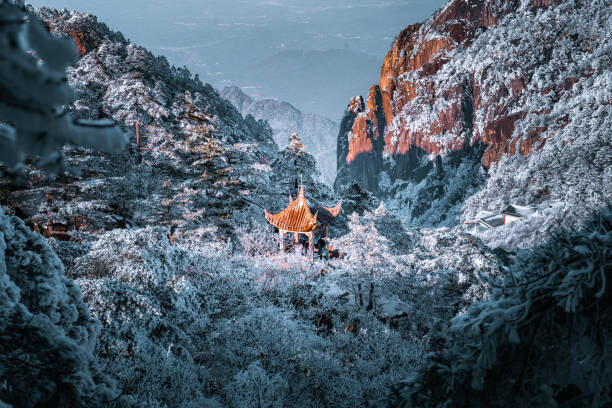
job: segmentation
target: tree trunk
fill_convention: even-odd
[[[370,286],[369,297],[369,301],[368,305],[366,309],[368,311],[372,310],[374,306],[374,285],[371,281]]]

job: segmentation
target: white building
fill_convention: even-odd
[[[463,224],[470,225],[477,225],[486,229],[490,229],[513,222],[520,218],[531,216],[537,213],[537,209],[534,207],[521,206],[512,204],[505,207],[501,212],[483,211],[479,212],[473,220],[467,221]]]

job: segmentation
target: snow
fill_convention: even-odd
[[[43,11],[49,18],[101,32],[102,43],[69,70],[69,80],[77,92],[71,115],[88,122],[97,116],[101,101],[131,139],[130,150],[104,154],[71,146],[56,156],[83,173],[79,176],[52,175],[30,165],[23,167],[29,181],[6,195],[6,210],[0,213],[0,369],[10,390],[0,389],[1,404],[54,404],[56,394],[77,405],[104,405],[121,394],[119,403],[132,406],[335,406],[400,405],[410,396],[418,407],[435,403],[462,406],[464,392],[483,407],[495,405],[489,394],[510,401],[550,404],[561,390],[577,386],[581,405],[604,405],[610,394],[608,316],[590,305],[607,302],[605,286],[610,240],[610,213],[604,211],[584,227],[581,222],[611,196],[607,182],[612,176],[609,130],[610,105],[609,43],[592,45],[593,59],[586,48],[560,59],[577,72],[587,65],[598,71],[591,78],[582,78],[554,104],[545,97],[519,100],[526,105],[550,104],[551,114],[528,116],[515,132],[523,135],[532,124],[548,124],[544,144],[528,156],[504,157],[486,171],[474,156],[449,155],[416,157],[417,169],[430,170],[420,179],[392,180],[389,172],[378,177],[389,194],[382,202],[352,183],[337,194],[321,182],[315,157],[298,141],[278,151],[269,125],[242,114],[184,69],[177,69],[87,17],[76,13]],[[518,17],[509,17],[483,33],[476,46],[458,50],[438,80],[452,82],[463,78],[467,63],[493,88],[509,82],[538,51],[519,41],[511,70],[496,69],[500,48],[516,37],[528,39],[559,24],[574,24],[581,16],[566,8],[530,13],[526,1]],[[311,260],[299,251],[279,252],[278,234],[263,220],[262,209],[244,200],[244,196],[274,212],[285,205],[297,179],[315,201],[330,205],[343,198],[343,211],[330,228],[330,243],[343,254],[338,260]],[[70,242],[41,238],[16,217],[4,215],[19,210],[33,229],[51,220],[70,224]],[[496,217],[507,205],[524,217],[490,230],[470,231],[462,222],[480,217]],[[524,357],[527,337],[537,348],[518,394],[510,396],[518,365],[508,363]],[[600,33],[606,4],[596,0],[585,15],[594,18],[585,31]],[[445,101],[416,110],[415,123],[422,123],[449,106]],[[532,87],[548,86],[554,79],[554,66],[535,71]],[[151,148],[137,158],[133,131],[136,120],[141,121],[142,138]],[[2,139],[12,143],[23,137],[19,129],[2,127]],[[454,131],[434,136],[441,143],[452,143]],[[6,363],[6,356],[22,356],[31,364]],[[571,225],[584,231],[558,231],[558,225]],[[32,362],[51,367],[49,372],[32,368]],[[533,328],[540,315],[547,330]],[[50,375],[69,368],[72,377]],[[554,124],[565,115],[572,115],[570,123]],[[566,53],[572,43],[563,38]],[[582,329],[602,324],[594,331]]]
[[[0,263],[0,325],[1,351],[0,366],[5,387],[2,392],[2,402],[18,405],[32,405],[49,403],[60,394],[65,401],[80,402],[88,400],[101,404],[115,398],[119,391],[107,375],[103,374],[94,352],[100,330],[99,322],[92,318],[78,286],[64,275],[64,267],[58,257],[41,236],[30,231],[19,218],[6,216],[0,209],[0,249],[2,256]]]
[[[10,168],[20,165],[26,157],[44,168],[57,171],[63,167],[62,147],[66,145],[80,146],[109,151],[117,151],[126,144],[126,137],[116,126],[103,122],[94,122],[80,123],[65,112],[63,107],[74,101],[75,97],[73,91],[67,84],[65,73],[66,68],[77,60],[77,53],[73,42],[67,39],[51,37],[39,19],[33,18],[26,24],[12,24],[4,25],[3,36],[0,42],[0,55],[5,62],[0,69],[0,85],[6,89],[11,89],[11,94],[4,93],[0,101],[0,115],[10,126],[4,123],[0,125],[3,143],[2,162]],[[29,14],[11,5],[2,3],[1,7],[3,18],[23,21]],[[40,143],[41,134],[47,136],[45,143]]]
[[[605,357],[612,349],[609,340],[595,340],[597,330],[593,330],[591,325],[599,326],[600,319],[610,320],[599,313],[610,269],[603,273],[606,257],[605,252],[610,248],[612,212],[604,210],[584,225],[584,231],[559,231],[547,242],[521,254],[502,280],[492,283],[494,288],[489,301],[473,304],[468,313],[456,315],[451,321],[447,332],[440,331],[449,346],[429,356],[424,370],[405,385],[403,395],[409,400],[431,401],[431,395],[439,404],[469,400],[479,406],[487,406],[502,401],[523,405],[538,401],[549,406],[555,406],[559,397],[558,390],[573,385],[578,391],[573,402],[584,405],[603,406],[610,400],[609,362]],[[530,370],[522,373],[521,366],[514,366],[510,361],[524,358],[525,345],[534,353],[529,357]],[[430,383],[431,373],[443,384]],[[523,386],[517,390],[515,379],[519,379]],[[565,319],[571,316],[573,324],[565,324]],[[495,384],[495,394],[490,391],[491,383]],[[536,330],[544,326],[547,330]]]
[[[435,98],[417,96],[395,115],[386,131],[385,172],[395,175],[390,185],[384,178],[380,194],[390,209],[398,212],[406,223],[416,226],[453,226],[482,217],[476,214],[486,210],[500,211],[510,203],[527,207],[547,207],[547,212],[532,215],[539,220],[516,220],[511,228],[503,228],[503,234],[518,237],[506,239],[506,244],[527,247],[541,241],[547,236],[539,226],[578,226],[582,220],[606,206],[612,193],[606,179],[611,172],[612,154],[607,130],[612,126],[610,52],[612,45],[609,22],[610,4],[604,0],[577,5],[567,1],[535,11],[526,0],[513,12],[500,19],[495,25],[479,33],[471,44],[456,48],[446,54],[450,60],[434,76],[422,77],[419,71],[407,71],[397,78],[400,90],[403,82],[409,82],[411,87],[431,89]],[[398,144],[400,132],[422,132],[438,120],[439,115],[466,95],[443,97],[441,93],[467,83],[478,88],[478,103],[473,115],[473,127],[465,132],[460,123],[448,132],[437,134],[425,133],[423,137],[439,145],[445,172],[442,180],[432,170],[424,179],[410,175],[397,176],[398,161],[388,150]],[[482,169],[477,161],[482,153],[474,142],[485,133],[485,126],[500,115],[500,108],[505,116],[524,111],[525,117],[518,120],[511,136],[517,147],[536,129],[544,129],[529,155],[505,155],[488,169]],[[474,157],[461,161],[447,159],[448,153],[465,140],[471,141],[465,153]],[[489,245],[498,246],[502,230],[495,232],[479,231],[479,236],[488,240],[496,235]],[[503,2],[491,2],[488,7],[494,15],[513,5]],[[550,203],[565,202],[564,215],[551,209]],[[518,77],[526,88],[516,93],[510,86]],[[424,41],[440,35],[435,28]],[[550,56],[544,59],[545,51],[550,50]],[[393,100],[401,96],[399,90]],[[420,31],[428,29],[426,23]],[[504,246],[512,250],[518,247]]]
[[[379,299],[377,304],[380,315],[384,318],[397,318],[406,315],[410,312],[411,308],[407,303],[403,302],[396,298],[392,298],[388,299]]]

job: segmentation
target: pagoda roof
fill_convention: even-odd
[[[320,203],[314,200],[309,197],[308,202],[310,203],[309,207],[311,211],[317,212],[317,221],[319,225],[328,225],[332,223],[339,213],[341,209],[342,202],[339,202],[334,208],[329,208],[324,206]]]
[[[269,223],[282,230],[293,232],[312,232],[318,230],[320,225],[326,225],[332,222],[341,210],[341,201],[336,207],[328,208],[323,206],[317,202],[313,201],[310,206],[305,196],[304,187],[301,186],[298,196],[295,200],[290,199],[289,205],[283,210],[276,214],[272,214],[265,210],[265,216]],[[314,209],[314,216],[312,212]]]

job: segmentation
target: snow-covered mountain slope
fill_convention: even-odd
[[[118,154],[96,153],[81,149],[65,149],[66,162],[78,175],[49,176],[33,167],[29,167],[26,185],[13,185],[7,177],[4,182],[8,189],[18,191],[4,196],[4,204],[34,227],[58,237],[71,236],[75,239],[117,227],[155,225],[173,227],[175,239],[206,236],[215,239],[227,239],[233,232],[243,210],[250,214],[263,211],[249,209],[252,205],[243,198],[270,197],[267,207],[287,196],[287,190],[278,188],[269,178],[282,179],[269,164],[281,154],[274,143],[272,130],[266,123],[249,116],[245,118],[209,85],[204,85],[186,69],[171,67],[165,58],[154,56],[146,50],[124,39],[122,35],[111,31],[91,15],[42,9],[36,12],[55,35],[67,35],[73,38],[82,57],[69,72],[69,82],[77,92],[77,99],[71,108],[75,117],[84,119],[113,118],[131,138],[129,148]],[[330,193],[321,183],[315,167],[304,171],[314,178],[310,193],[316,195],[321,188]],[[140,146],[138,150],[136,131],[137,127]]]
[[[347,109],[338,140],[338,175],[335,186],[345,185],[353,178],[392,202],[389,206],[402,210],[407,220],[420,225],[456,224],[469,219],[482,210],[496,210],[507,203],[537,205],[559,204],[566,212],[557,219],[571,224],[609,203],[611,197],[612,153],[610,131],[612,124],[612,40],[610,33],[611,3],[603,0],[586,2],[570,0],[538,1],[452,0],[425,23],[408,27],[395,39],[381,69],[380,86],[371,88],[367,103],[354,99]]]
[[[387,204],[353,182],[341,190],[344,212],[330,231],[329,244],[334,247],[332,260],[306,257],[298,245],[286,251],[279,250],[278,234],[265,221],[256,202],[275,212],[283,208],[300,179],[309,197],[329,205],[339,199],[320,181],[314,158],[298,137],[278,152],[269,126],[241,113],[184,70],[177,70],[83,14],[41,10],[53,32],[73,36],[84,57],[68,74],[79,96],[71,109],[80,118],[113,117],[133,139],[129,151],[106,155],[82,149],[65,148],[65,161],[81,175],[53,177],[29,165],[25,187],[2,180],[0,233],[0,405],[195,407],[246,406],[289,407],[422,406],[520,406],[535,402],[545,406],[607,406],[611,392],[611,298],[605,284],[611,280],[612,213],[604,210],[580,231],[554,233],[549,241],[530,252],[507,253],[458,228],[411,228]],[[487,175],[480,167],[484,144],[429,161],[427,154],[413,174],[423,181],[389,185],[419,199],[411,212],[459,214],[462,197],[483,188]],[[515,221],[486,242],[509,241],[523,245],[539,237],[533,231],[558,222],[558,212],[514,206],[515,214],[541,214],[527,222]],[[351,106],[357,128],[380,132],[382,109],[373,109],[357,97]],[[70,241],[44,240],[17,218],[27,219],[30,227]],[[40,67],[44,65],[24,47],[17,54]],[[576,166],[568,163],[566,186],[576,182]],[[143,151],[136,151],[134,128],[138,120]],[[50,140],[43,125],[40,139],[56,146],[66,139]],[[12,55],[10,41],[4,41],[0,54]],[[603,146],[593,145],[594,169]],[[10,92],[0,94],[1,103],[14,102]],[[548,144],[527,157],[544,157]],[[383,100],[380,88],[373,87],[375,101]],[[22,142],[20,133],[12,131],[13,141]],[[368,147],[368,140],[360,139],[356,147]],[[462,179],[466,178],[472,189],[466,192]],[[582,217],[577,210],[566,217]],[[24,39],[29,22],[23,21]]]
[[[244,115],[251,115],[259,120],[266,120],[273,130],[275,143],[282,149],[289,144],[289,138],[293,132],[297,133],[317,162],[317,166],[326,184],[331,185],[335,179],[336,171],[336,141],[340,124],[329,119],[315,114],[304,114],[288,102],[279,101],[272,99],[255,100],[243,92],[239,87],[231,86],[220,91],[220,96],[229,101]]]

